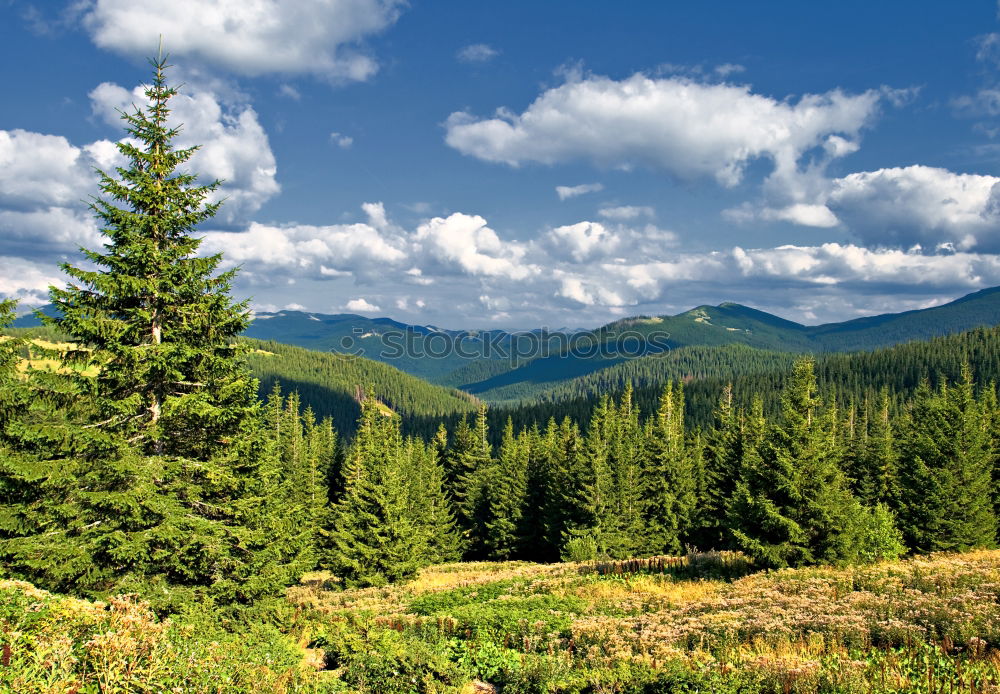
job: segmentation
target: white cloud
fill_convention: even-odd
[[[57,206],[76,205],[95,192],[94,185],[96,179],[91,169],[102,161],[94,155],[102,152],[102,143],[94,143],[89,149],[74,146],[64,137],[19,130],[0,130],[0,205],[21,209],[36,209],[43,206]]]
[[[469,63],[482,62],[488,62],[499,55],[499,51],[485,43],[467,45],[457,52],[457,57],[460,61]]]
[[[154,55],[161,34],[168,53],[244,75],[283,74],[313,74],[333,81],[366,80],[378,69],[375,60],[361,51],[359,44],[364,38],[384,30],[396,21],[403,3],[396,0],[298,0],[291,2],[276,0],[174,0],[167,2],[152,0],[85,0],[83,22],[97,46],[137,57]]]
[[[680,77],[657,79],[638,74],[620,81],[598,76],[572,77],[562,85],[545,91],[520,115],[501,109],[494,118],[481,119],[464,112],[452,113],[447,122],[446,142],[461,152],[488,161],[518,166],[530,162],[550,164],[584,159],[600,166],[626,168],[645,165],[685,178],[712,176],[725,187],[740,183],[749,162],[763,157],[773,161],[776,175],[790,176],[797,171],[802,154],[836,136],[845,142],[855,141],[876,114],[881,94],[877,89],[854,95],[837,90],[818,95],[804,95],[796,101],[781,101],[754,93],[746,86],[703,83]]]
[[[357,298],[349,301],[345,304],[344,308],[349,311],[362,312],[368,313],[373,312],[377,312],[381,310],[379,306],[371,303],[363,298]]]
[[[446,218],[436,217],[420,225],[414,236],[414,244],[425,258],[444,269],[452,268],[467,274],[508,278],[514,280],[522,280],[537,272],[537,268],[523,262],[526,250],[522,245],[512,241],[501,242],[495,231],[488,227],[485,219],[477,215],[454,213]]]
[[[650,218],[655,217],[655,212],[653,208],[648,206],[618,206],[616,207],[608,207],[599,209],[598,214],[608,219],[621,220],[631,220],[643,216]]]
[[[899,245],[907,247],[917,243],[933,246],[943,243],[952,243],[958,249],[1000,250],[1000,178],[992,176],[954,173],[945,169],[922,166],[912,166],[856,173],[834,180],[826,205],[865,243],[875,245]]]
[[[221,178],[224,182],[214,199],[226,199],[220,212],[221,222],[234,223],[247,219],[281,189],[276,179],[277,166],[267,135],[260,124],[256,112],[247,105],[225,105],[215,93],[193,90],[189,93],[183,91],[172,99],[170,123],[182,126],[175,143],[177,147],[201,146],[187,166],[199,174],[201,183]],[[129,91],[116,84],[102,83],[90,93],[94,113],[114,126],[121,127],[121,121],[116,110],[131,110],[134,104],[144,108],[146,100],[141,86]]]
[[[203,250],[209,253],[222,252],[228,265],[243,265],[243,272],[250,281],[265,284],[278,280],[286,273],[292,276],[310,276],[321,279],[352,276],[363,281],[379,276],[389,268],[403,263],[408,255],[404,242],[387,231],[386,222],[381,204],[367,206],[369,218],[367,223],[322,226],[294,225],[275,226],[253,222],[242,232],[215,231],[204,234]]]
[[[282,84],[279,88],[279,95],[293,100],[294,101],[301,101],[301,94],[297,88],[289,84]]]
[[[675,246],[677,242],[677,235],[650,224],[637,228],[630,227],[620,224],[612,228],[598,222],[585,221],[574,224],[552,228],[542,238],[542,243],[554,259],[575,263],[581,263],[617,257],[633,262],[646,258],[659,256],[668,248]]]
[[[732,74],[736,74],[744,72],[747,69],[743,65],[731,63],[725,63],[719,65],[714,68],[715,73],[724,78]]]
[[[618,236],[600,223],[586,221],[554,228],[548,232],[547,237],[550,246],[557,256],[569,258],[578,263],[598,257],[604,257],[612,253],[617,249],[621,242]]]
[[[760,213],[761,218],[770,221],[784,221],[804,226],[819,228],[829,228],[839,225],[839,219],[825,205],[819,204],[796,203],[782,208],[763,208]]]
[[[561,201],[586,194],[603,191],[604,187],[602,183],[592,183],[590,184],[583,184],[575,186],[556,186],[555,190],[558,196]]]
[[[76,208],[54,206],[25,211],[19,210],[0,209],[0,241],[4,253],[14,253],[28,257],[46,258],[54,262],[58,258],[64,258],[67,253],[74,252],[80,247],[99,250],[103,240],[98,231],[96,221],[82,205]]]
[[[331,143],[340,148],[345,149],[350,148],[354,141],[352,137],[344,135],[338,132],[331,132],[330,137]]]
[[[54,263],[37,263],[20,257],[0,256],[0,297],[18,299],[24,303],[20,308],[27,306],[38,306],[48,302],[48,286],[53,285],[62,286],[65,282]]]

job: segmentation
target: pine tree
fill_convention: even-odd
[[[408,438],[404,446],[405,473],[410,493],[410,507],[415,528],[423,538],[422,563],[431,564],[458,560],[461,554],[461,545],[450,504],[444,489],[444,472],[438,460],[435,448],[418,439]]]
[[[526,495],[529,452],[523,438],[515,436],[512,422],[509,417],[503,431],[499,455],[493,473],[486,488],[485,499],[488,512],[485,527],[485,541],[488,558],[496,560],[507,560],[515,557],[522,541],[518,534],[521,528]]]
[[[219,204],[206,202],[219,182],[198,186],[194,174],[178,172],[197,150],[172,147],[177,131],[168,124],[169,100],[178,92],[165,81],[165,60],[156,60],[153,83],[146,90],[149,106],[121,114],[129,137],[116,145],[128,164],[114,175],[100,173],[100,194],[91,204],[107,240],[102,251],[83,251],[89,266],[62,265],[72,283],[50,293],[58,315],[46,321],[73,339],[78,347],[61,355],[69,374],[50,374],[69,384],[47,389],[45,397],[76,396],[65,412],[58,441],[46,453],[50,463],[33,484],[45,490],[44,503],[33,509],[48,530],[3,540],[0,551],[11,571],[50,589],[89,594],[138,590],[166,610],[191,597],[210,597],[219,602],[248,602],[277,592],[295,577],[297,565],[287,544],[277,503],[278,465],[261,430],[256,388],[235,338],[248,324],[247,304],[234,304],[228,295],[234,271],[217,273],[221,256],[197,256],[200,240],[193,235],[196,226],[216,214]],[[52,426],[34,425],[35,436],[55,439]]]
[[[546,522],[551,497],[554,492],[552,481],[552,452],[555,445],[555,422],[551,419],[544,433],[540,431],[537,424],[521,435],[522,445],[527,451],[526,477],[527,485],[524,508],[518,533],[520,539],[519,556],[532,561],[552,561],[558,558],[558,548],[550,545]]]
[[[664,389],[657,412],[647,425],[644,446],[645,459],[643,493],[644,515],[646,523],[646,554],[678,554],[684,549],[683,542],[685,533],[691,526],[696,504],[696,483],[690,449],[685,445],[683,388],[668,382]]]
[[[644,528],[642,493],[643,451],[638,409],[633,400],[633,388],[628,383],[612,415],[614,425],[610,433],[608,466],[610,470],[612,485],[610,524],[602,534],[603,549],[613,558],[621,559],[636,555],[641,550]]]
[[[856,486],[859,498],[866,505],[874,507],[877,503],[883,503],[896,512],[901,508],[901,495],[898,464],[898,453],[893,421],[890,415],[890,397],[887,389],[883,388],[880,394],[877,408],[871,417],[865,417],[865,424],[868,430],[855,470],[857,475]]]
[[[726,384],[715,408],[713,426],[705,436],[703,453],[704,479],[699,502],[699,529],[693,540],[696,546],[706,549],[720,549],[730,546],[731,540],[728,535],[725,510],[734,492],[743,453],[744,438],[739,414],[735,409],[732,384]]]
[[[584,495],[584,509],[586,516],[592,520],[592,526],[577,535],[588,537],[594,543],[596,552],[599,556],[610,556],[610,548],[618,544],[616,533],[617,520],[615,516],[614,501],[615,492],[611,464],[611,449],[617,423],[615,407],[610,399],[604,395],[594,408],[584,443],[585,482]]]
[[[398,416],[383,409],[370,390],[363,402],[357,432],[344,465],[343,494],[332,511],[330,527],[324,534],[321,564],[340,576],[349,585],[380,585],[412,576],[427,562],[426,532],[414,515],[412,507],[413,497],[407,476],[411,470],[404,457],[405,452]]]
[[[812,359],[802,359],[795,364],[791,380],[782,393],[782,422],[776,427],[766,427],[760,402],[756,400],[747,422],[748,438],[745,444],[740,476],[729,509],[730,522],[737,545],[765,566],[778,567],[854,560],[858,552],[858,528],[855,522],[862,510],[847,487],[847,481],[840,468],[840,452],[836,440],[836,410],[822,413]]]
[[[907,545],[917,552],[944,551],[960,551],[975,547],[993,547],[996,541],[997,521],[992,502],[992,476],[993,462],[988,421],[976,397],[970,368],[965,364],[960,382],[952,386],[942,385],[935,393],[925,381],[917,393],[905,423],[900,445],[900,466],[903,502],[900,515]]]
[[[0,336],[0,443],[9,443],[11,434],[7,432],[23,417],[31,397],[18,374],[18,365],[21,359],[21,351],[26,348],[25,341],[11,336]],[[16,302],[12,300],[0,300],[0,331],[14,321]]]

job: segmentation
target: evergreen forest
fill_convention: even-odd
[[[11,691],[335,691],[350,692],[997,691],[1000,632],[1000,496],[1000,328],[990,327],[863,352],[811,355],[738,344],[687,346],[580,375],[523,401],[494,407],[472,394],[426,382],[378,362],[241,337],[251,321],[248,304],[232,298],[235,270],[223,270],[221,255],[200,255],[197,228],[218,212],[217,181],[202,182],[184,166],[196,150],[174,148],[166,61],[156,60],[145,106],[121,114],[127,135],[117,146],[128,165],[105,173],[91,205],[105,243],[61,267],[70,282],[50,290],[54,308],[42,329],[5,330],[0,341],[0,685]],[[851,595],[859,596],[840,625],[799,614],[811,603],[832,611]],[[725,626],[709,616],[750,596],[763,596]],[[751,622],[769,619],[768,605],[785,605],[785,623],[760,632]],[[0,329],[14,323],[16,304],[2,301]]]

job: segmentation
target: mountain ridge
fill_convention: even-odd
[[[698,306],[675,315],[625,317],[591,330],[567,332],[538,330],[457,330],[405,323],[388,317],[371,318],[351,313],[329,314],[292,310],[259,313],[243,336],[293,345],[316,351],[358,355],[380,361],[435,384],[456,388],[491,402],[530,397],[638,357],[689,347],[719,347],[741,345],[762,350],[790,353],[846,352],[875,349],[1000,324],[1000,286],[982,289],[934,307],[860,317],[846,321],[806,325],[733,301]],[[623,341],[631,338],[641,353],[622,353]],[[38,325],[37,317],[21,316],[14,326]],[[600,347],[590,354],[575,348],[579,345]],[[538,349],[517,352],[526,346]]]

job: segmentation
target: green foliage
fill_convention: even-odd
[[[569,539],[567,539],[561,553],[561,557],[564,561],[579,562],[591,561],[597,559],[599,555],[598,543],[596,533],[592,530],[576,530],[570,532]]]
[[[287,519],[281,512],[286,492],[280,484],[280,465],[262,432],[256,382],[245,365],[236,337],[249,322],[246,304],[234,304],[229,295],[233,271],[217,273],[222,256],[199,256],[195,226],[215,215],[219,204],[207,202],[219,184],[196,185],[196,176],[183,170],[196,149],[176,150],[171,143],[179,131],[168,125],[169,101],[178,92],[164,80],[165,61],[156,61],[145,107],[121,114],[129,137],[116,145],[127,163],[112,175],[101,172],[100,196],[91,204],[106,240],[102,251],[83,251],[89,266],[62,265],[71,282],[65,289],[50,289],[56,315],[45,320],[74,341],[65,351],[50,350],[65,370],[29,374],[34,397],[16,437],[17,456],[6,457],[0,475],[15,492],[0,498],[0,554],[11,571],[43,586],[77,594],[100,595],[136,591],[154,600],[158,609],[168,611],[191,599],[244,604],[281,591],[304,568]]]
[[[349,450],[341,474],[343,492],[330,512],[328,528],[322,532],[322,565],[329,568],[350,585],[380,585],[412,576],[421,566],[453,558],[458,552],[452,516],[444,497],[443,475],[432,449],[419,442],[403,440],[400,430],[399,418],[384,409],[370,390],[364,399],[358,430]]]
[[[925,384],[919,389],[904,421],[899,453],[902,488],[901,521],[908,545],[917,551],[960,550],[975,547],[993,547],[996,541],[997,521],[993,506],[992,479],[995,458],[988,424],[994,415],[984,412],[983,403],[989,401],[976,398],[970,369],[966,365],[961,381],[951,386],[943,384],[935,391]]]
[[[360,413],[355,391],[364,384],[377,384],[377,396],[402,418],[404,431],[430,436],[437,425],[437,418],[450,415],[475,412],[476,404],[471,396],[455,390],[433,385],[390,366],[370,359],[328,352],[320,352],[270,341],[243,339],[248,348],[247,359],[254,375],[260,381],[259,392],[263,398],[278,384],[287,392],[296,391],[303,405],[310,407],[318,418],[330,418],[335,429],[345,435],[352,434]]]
[[[895,515],[885,503],[878,503],[870,508],[864,507],[858,521],[858,559],[863,562],[872,562],[897,559],[907,552],[902,533],[897,527]]]
[[[753,417],[753,428],[765,431],[759,442],[745,453],[739,482],[730,507],[730,516],[737,545],[765,566],[779,567],[855,560],[857,553],[857,530],[854,520],[861,511],[860,505],[850,492],[840,466],[841,454],[835,434],[835,410],[823,412],[817,395],[813,361],[804,359],[796,364],[792,381],[782,396],[782,419],[779,425],[766,428],[759,414]]]

